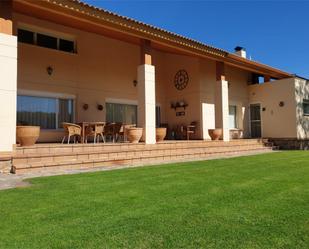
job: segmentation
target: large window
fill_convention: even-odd
[[[230,129],[234,129],[237,128],[237,106],[231,105],[229,107],[229,127]]]
[[[59,50],[62,51],[72,53],[76,53],[76,50],[75,41],[74,41],[70,39],[64,39],[63,37],[59,37],[51,35],[44,34],[25,29],[18,28],[18,41],[24,43],[35,45],[42,47]]]
[[[73,122],[74,109],[73,106],[73,99],[66,99],[43,97],[29,96],[19,95],[17,98],[17,125],[32,125],[39,126],[43,129],[55,129],[62,128],[62,122]]]
[[[309,115],[309,99],[304,99],[303,102],[303,114],[305,115]]]
[[[137,106],[135,105],[124,104],[110,103],[106,103],[106,122],[120,122],[126,124],[137,124]]]

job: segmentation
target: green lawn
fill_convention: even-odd
[[[284,152],[237,158],[137,168],[73,175],[38,178],[31,180],[32,187],[0,191],[0,248],[160,248],[268,248],[309,248],[309,152]]]

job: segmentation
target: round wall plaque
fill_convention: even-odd
[[[176,89],[181,90],[185,89],[188,84],[189,80],[189,78],[188,74],[185,70],[181,69],[183,70],[179,70],[176,74],[174,80],[174,84],[176,88]]]

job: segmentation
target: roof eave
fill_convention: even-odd
[[[116,14],[90,5],[77,0],[43,0],[39,1],[27,0],[13,0],[16,2],[23,4],[41,7],[49,10],[50,11],[58,11],[63,14],[86,19],[104,26],[142,39],[146,39],[180,50],[189,52],[194,55],[209,58],[214,60],[223,61],[230,65],[254,72],[267,75],[278,78],[292,77],[292,74],[283,71],[263,64],[245,59],[237,55],[228,52],[188,38],[135,20],[127,17],[121,16]]]

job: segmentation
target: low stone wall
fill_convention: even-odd
[[[278,146],[280,150],[309,150],[309,139],[303,140],[302,140],[295,138],[269,138],[268,141],[273,143],[274,146]]]

